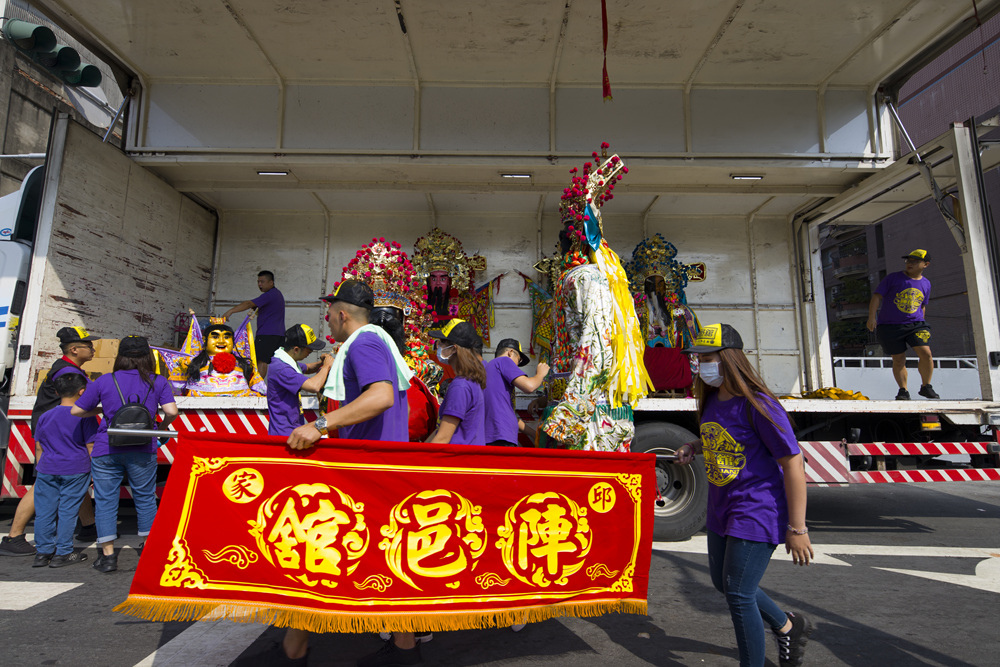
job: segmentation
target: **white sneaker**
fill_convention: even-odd
[[[388,632],[380,632],[379,636],[381,640],[386,641],[390,640],[392,636],[392,634]]]
[[[511,630],[516,633],[516,632],[520,632],[522,630],[526,627],[526,624],[522,623],[518,623],[511,626],[510,625]]]

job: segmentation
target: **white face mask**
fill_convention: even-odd
[[[722,375],[719,362],[701,362],[699,368],[699,377],[707,384],[714,387],[718,387],[722,385],[723,381],[723,375]]]
[[[440,362],[447,364],[449,359],[454,355],[454,345],[441,348],[437,351],[437,357]],[[444,350],[450,350],[449,354],[444,354]]]

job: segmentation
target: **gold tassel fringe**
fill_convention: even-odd
[[[435,632],[508,627],[517,623],[535,623],[558,617],[592,617],[610,613],[647,614],[647,601],[639,599],[609,600],[536,606],[513,609],[472,611],[456,613],[368,614],[361,608],[356,613],[330,612],[294,607],[280,607],[249,602],[187,600],[131,595],[113,611],[155,622],[228,619],[237,622],[260,623],[281,627],[291,627],[316,633],[363,633],[431,631]]]

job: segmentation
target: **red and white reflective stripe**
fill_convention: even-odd
[[[840,442],[822,441],[799,441],[798,445],[802,451],[805,461],[805,467],[806,481],[813,484],[826,482],[845,483],[849,481],[848,474],[848,460],[844,453]]]
[[[16,460],[22,463],[34,463],[35,459],[35,444],[30,429],[30,422],[12,422],[11,433],[12,437],[8,441],[8,450],[13,452]]]
[[[848,444],[848,454],[855,455],[899,456],[957,454],[983,454],[988,453],[988,446],[992,443],[984,442],[931,442],[927,443],[854,443]]]
[[[1000,481],[1000,468],[983,468],[979,469],[946,469],[902,471],[855,471],[850,473],[852,482],[859,483],[893,483],[926,482],[969,481]]]
[[[0,491],[0,497],[22,497],[26,491],[26,487],[22,484],[23,468],[22,464],[14,458],[12,452],[8,449],[6,460],[4,464],[2,487]]]

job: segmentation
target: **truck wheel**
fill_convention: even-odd
[[[708,484],[702,457],[698,456],[694,462],[685,466],[667,462],[658,462],[656,468],[657,486],[660,498],[656,500],[654,531],[653,538],[657,541],[678,541],[685,540],[704,528],[706,519]],[[631,447],[631,452],[648,452],[660,454],[673,454],[683,444],[697,439],[696,435],[678,425],[662,422],[650,422],[638,425]]]

